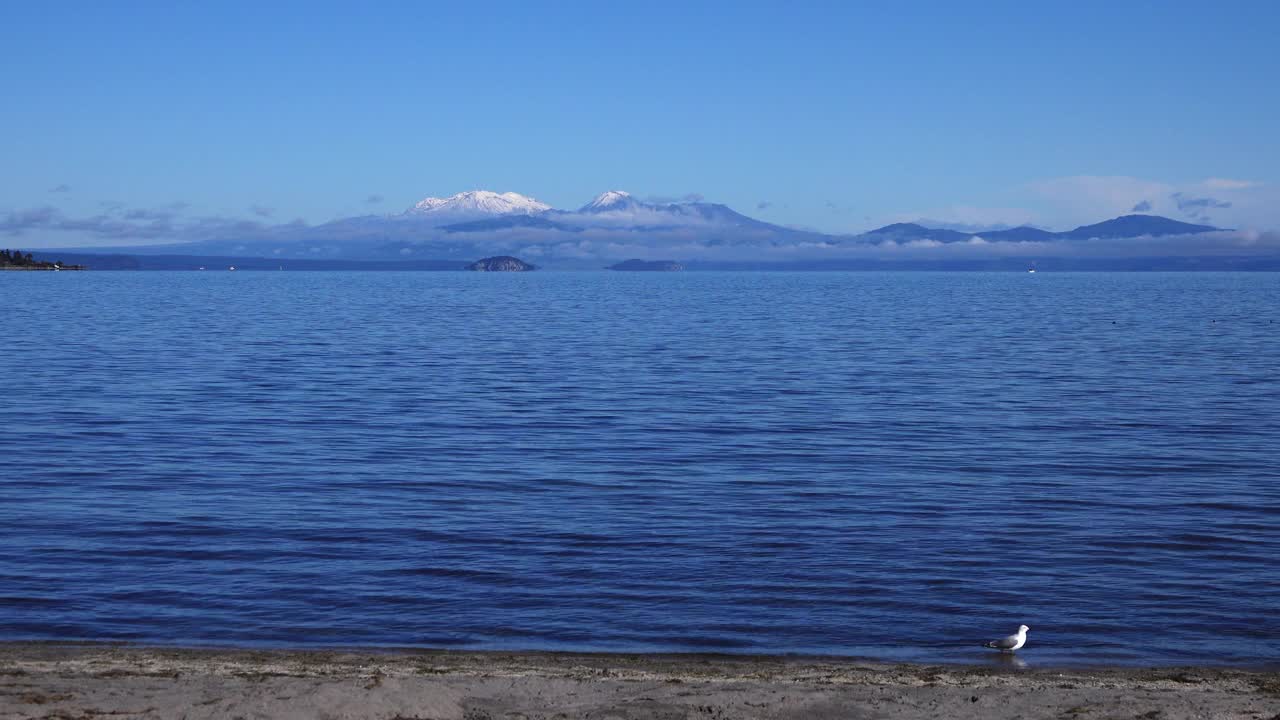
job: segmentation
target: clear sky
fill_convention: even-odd
[[[0,228],[21,226],[21,214],[54,208],[68,218],[154,212],[281,222],[400,211],[422,197],[479,188],[519,192],[563,208],[576,208],[604,189],[625,189],[643,197],[700,195],[769,222],[851,233],[893,221],[920,219],[973,225],[1034,223],[1060,229],[1140,209],[1181,219],[1260,228],[1280,227],[1280,55],[1275,44],[1280,15],[1278,2],[745,3],[489,3],[6,3],[0,6]],[[25,245],[66,244],[27,234]]]

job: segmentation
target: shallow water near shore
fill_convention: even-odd
[[[10,319],[0,363],[0,639],[77,639],[254,646],[370,646],[838,654],[895,660],[989,662],[980,642],[1031,625],[1024,661],[1035,664],[1260,665],[1280,663],[1280,323],[1280,274],[680,273],[7,273],[0,294]]]

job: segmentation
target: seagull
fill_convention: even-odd
[[[997,649],[1003,652],[1013,652],[1023,647],[1026,641],[1026,634],[1030,627],[1025,625],[1020,625],[1017,633],[999,640],[988,642],[983,645],[987,648]]]

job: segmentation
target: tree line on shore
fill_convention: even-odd
[[[36,264],[30,252],[24,254],[18,250],[12,250],[4,249],[0,251],[0,265],[4,265],[27,266]]]
[[[30,252],[25,253],[19,250],[0,249],[0,268],[60,269],[67,267],[67,269],[79,269],[79,266],[65,266],[60,262],[51,262],[35,260]]]

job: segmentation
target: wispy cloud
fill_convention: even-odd
[[[0,218],[0,232],[12,236],[20,236],[29,230],[46,226],[57,219],[60,212],[55,208],[48,206],[44,206],[9,212]]]
[[[34,231],[47,231],[84,233],[100,238],[122,239],[135,238],[147,240],[165,236],[173,231],[172,225],[168,218],[158,215],[153,217],[151,211],[141,210],[132,210],[121,213],[107,213],[81,218],[66,217],[59,209],[48,206],[10,212],[0,220],[0,232],[12,236],[23,236]]]
[[[1031,189],[1056,207],[1066,212],[1076,222],[1091,222],[1132,212],[1135,206],[1154,197],[1166,197],[1177,189],[1169,184],[1125,176],[1070,176],[1039,181],[1031,184]]]
[[[48,192],[53,193],[67,193],[71,191],[71,187],[66,184],[60,184],[52,188],[50,188]]]
[[[136,222],[167,223],[172,221],[179,215],[180,210],[168,208],[149,209],[145,208],[128,209],[118,210],[117,213],[123,220]]]
[[[977,233],[1010,229],[1017,226],[1004,222],[984,223],[970,223],[950,221],[925,217],[919,217],[911,221],[928,228],[954,230],[962,232]]]
[[[1189,210],[1213,208],[1231,208],[1232,202],[1222,201],[1208,197],[1196,198],[1187,196],[1184,192],[1174,192],[1170,197],[1174,199],[1180,209]]]
[[[1208,188],[1220,190],[1239,190],[1252,188],[1260,186],[1261,183],[1253,181],[1222,178],[1209,178],[1202,183]]]
[[[1182,192],[1176,192],[1169,195],[1179,210],[1185,215],[1202,222],[1207,222],[1211,219],[1207,211],[1211,209],[1224,209],[1233,207],[1231,202],[1218,200],[1210,197],[1192,197]]]
[[[17,237],[38,233],[67,233],[97,241],[103,240],[145,244],[159,242],[187,242],[236,235],[260,235],[270,232],[271,226],[257,221],[215,216],[185,217],[183,202],[157,208],[127,208],[112,204],[103,212],[88,216],[70,216],[51,205],[12,211],[0,216],[0,234]]]
[[[952,205],[911,213],[900,213],[881,218],[881,225],[900,222],[908,222],[920,224],[932,228],[952,229],[964,232],[978,232],[1005,229],[1028,225],[1037,226],[1039,219],[1035,212],[1022,208],[1012,207],[984,207],[969,205]]]
[[[702,202],[706,197],[701,193],[694,192],[678,196],[658,195],[650,195],[645,198],[645,202],[656,204],[669,204],[687,202]]]
[[[1042,212],[1056,224],[1086,224],[1133,212],[1185,218],[1204,223],[1220,222],[1237,226],[1274,227],[1280,220],[1276,208],[1280,206],[1280,196],[1275,187],[1249,180],[1216,178],[1187,183],[1175,183],[1125,176],[1073,176],[1032,182],[1028,187],[1043,204]]]
[[[956,262],[1022,257],[1029,261],[1053,258],[1107,259],[1195,257],[1271,257],[1280,252],[1280,232],[1219,232],[1174,236],[1039,242],[992,241],[979,238],[957,243],[943,243],[933,239],[878,243],[806,242],[778,245],[707,244],[697,236],[679,232],[646,234],[642,243],[634,233],[589,230],[569,241],[562,235],[532,233],[495,241],[494,249],[510,249],[520,254],[545,258],[618,259],[633,257],[660,259],[676,258],[686,261],[731,261],[776,262],[849,260]]]

